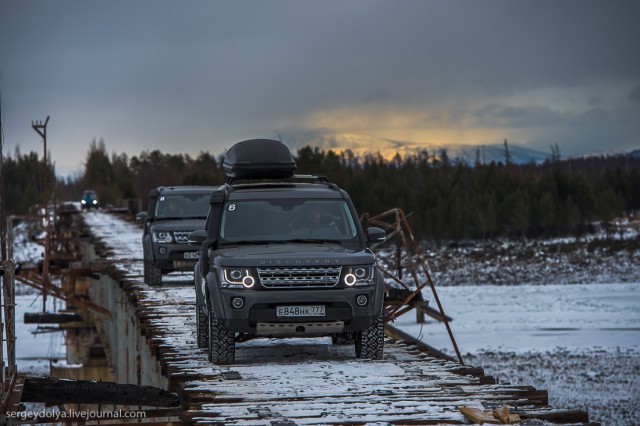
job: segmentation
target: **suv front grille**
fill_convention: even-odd
[[[258,268],[258,274],[262,285],[267,288],[302,288],[325,287],[334,287],[339,281],[341,270],[340,266],[334,267],[276,267]]]
[[[175,231],[173,232],[175,239],[176,243],[184,244],[188,243],[188,235],[191,233],[188,231]]]

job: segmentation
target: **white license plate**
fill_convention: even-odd
[[[184,255],[184,259],[198,259],[200,255],[200,253],[198,252],[185,252]]]
[[[276,313],[278,317],[325,317],[325,305],[314,305],[312,306],[276,306]]]

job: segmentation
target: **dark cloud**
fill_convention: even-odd
[[[557,125],[563,121],[563,114],[553,110],[545,106],[530,106],[524,107],[504,106],[492,104],[484,106],[476,110],[474,114],[479,120],[479,125],[483,127],[505,127],[509,128],[518,127],[545,127]]]
[[[582,109],[589,99],[612,99],[607,93],[590,92],[593,82],[621,82],[633,88],[640,73],[640,55],[635,54],[639,31],[640,2],[583,0],[519,2],[491,0],[481,2],[354,0],[343,2],[301,2],[297,0],[249,1],[204,1],[135,0],[130,2],[59,0],[54,2],[0,0],[0,87],[2,94],[5,135],[8,145],[39,146],[28,123],[51,114],[52,137],[60,144],[87,143],[94,137],[104,137],[110,149],[126,148],[136,154],[146,148],[220,152],[235,139],[287,130],[282,123],[294,128],[319,112],[373,107],[426,116],[446,106],[452,115],[442,114],[439,122],[451,126],[459,122],[460,111],[475,110],[475,120],[521,128],[561,125],[567,116],[558,106],[525,99],[515,105],[500,99],[527,96],[538,91],[577,88],[585,92]],[[638,101],[638,89],[633,89],[630,99]]]
[[[640,103],[640,86],[637,86],[631,90],[629,94],[629,99],[633,101],[634,102]]]

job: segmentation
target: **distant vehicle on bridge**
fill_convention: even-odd
[[[81,208],[87,210],[92,208],[96,209],[99,207],[98,198],[96,192],[92,190],[84,190],[81,200]]]

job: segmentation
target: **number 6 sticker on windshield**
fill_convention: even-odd
[[[228,207],[228,211],[234,211],[236,209],[236,205],[234,204],[230,204]]]

